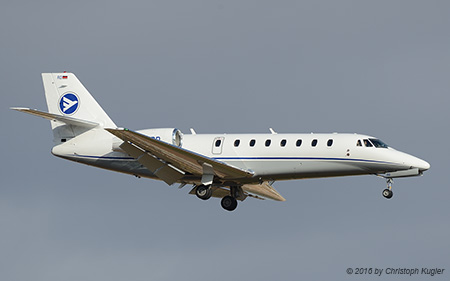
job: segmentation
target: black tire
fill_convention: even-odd
[[[391,199],[393,197],[393,193],[392,190],[388,189],[384,189],[386,190],[383,190],[382,194],[384,198],[385,197],[387,199]]]
[[[212,194],[212,191],[210,187],[211,186],[199,185],[196,189],[195,193],[198,198],[203,200],[207,200],[211,198]]]
[[[228,211],[232,211],[236,209],[238,204],[236,199],[234,197],[230,196],[224,196],[221,201],[221,205],[224,209]]]

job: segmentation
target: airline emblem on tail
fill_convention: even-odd
[[[78,108],[79,106],[79,100],[77,96],[73,93],[65,93],[60,99],[59,104],[59,108],[62,113],[68,115],[74,114]]]

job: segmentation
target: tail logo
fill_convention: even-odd
[[[79,98],[75,95],[77,94],[73,93],[69,92],[70,93],[66,93],[60,98],[59,103],[59,108],[60,110],[63,114],[70,115],[74,114],[77,110],[79,106]]]

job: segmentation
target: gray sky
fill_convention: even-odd
[[[440,1],[64,1],[6,1],[0,10],[0,74],[2,87],[0,121],[2,131],[0,181],[0,279],[25,281],[100,280],[374,280],[374,276],[347,276],[347,267],[445,268],[444,275],[435,276],[433,280],[448,280],[450,275],[450,245],[448,164],[450,64],[450,1]],[[49,122],[9,110],[10,105],[46,109],[40,72],[73,71],[118,125],[136,129],[156,127],[176,127],[187,133],[192,126],[199,133],[268,132],[269,126],[280,132],[357,132],[377,136],[395,148],[427,160],[433,167],[421,178],[398,179],[394,183],[394,198],[388,202],[380,195],[386,181],[372,176],[278,182],[274,185],[286,199],[285,203],[247,199],[232,213],[222,210],[219,200],[202,201],[188,194],[189,188],[179,190],[157,181],[135,178],[58,159],[50,155],[52,139]],[[423,280],[424,276],[383,276],[376,280]]]

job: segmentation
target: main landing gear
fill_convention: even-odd
[[[196,189],[195,193],[197,197],[203,200],[207,200],[211,198],[212,194],[212,190],[210,185],[204,186],[206,185],[199,185]]]
[[[228,211],[232,211],[236,209],[238,204],[237,199],[238,198],[246,198],[241,196],[243,196],[243,192],[241,188],[237,186],[230,186],[230,195],[228,195],[222,198],[221,202],[221,206],[226,210]]]
[[[221,201],[221,205],[224,209],[228,211],[232,211],[236,209],[238,204],[236,198],[233,197],[229,195],[228,195],[224,197],[223,197]]]
[[[393,197],[392,184],[393,180],[391,178],[387,178],[387,186],[388,188],[383,190],[382,195],[387,199],[391,199]]]
[[[242,192],[239,187],[235,187],[234,186],[230,187],[230,195],[227,195],[223,197],[221,201],[221,205],[224,209],[228,211],[232,211],[236,209],[238,204],[236,197],[237,198],[242,198]],[[211,198],[213,192],[211,188],[211,185],[200,185],[195,188],[195,193],[198,198],[202,200],[207,200]]]

